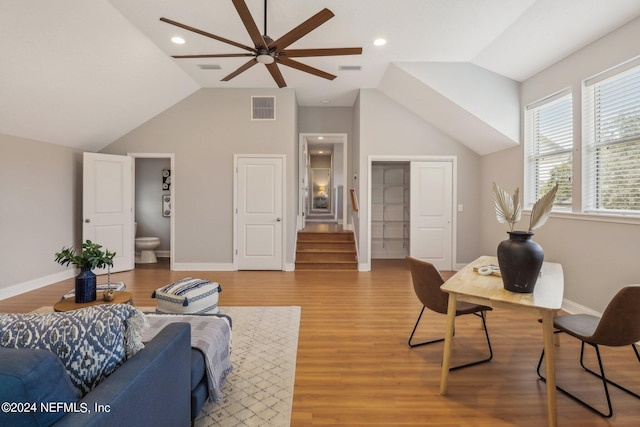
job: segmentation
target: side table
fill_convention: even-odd
[[[132,304],[133,298],[131,293],[126,291],[114,291],[114,297],[112,301],[104,301],[102,292],[97,292],[97,299],[93,301],[85,303],[76,303],[73,297],[64,299],[54,304],[53,308],[55,312],[63,312],[97,305],[104,304],[117,304],[121,303]]]

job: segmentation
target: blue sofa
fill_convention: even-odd
[[[0,412],[0,425],[15,426],[158,426],[177,427],[190,425],[192,417],[191,398],[194,380],[200,383],[200,379],[192,378],[192,357],[190,325],[186,323],[175,323],[167,326],[141,350],[121,366],[80,400],[59,359],[52,353],[46,350],[0,348],[0,402],[3,406]],[[51,403],[45,405],[46,409],[62,409],[59,413],[43,411],[37,396],[46,396],[50,398],[40,398]]]

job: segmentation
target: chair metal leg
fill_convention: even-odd
[[[608,412],[607,414],[597,409],[559,386],[556,386],[557,389],[584,406],[597,413],[605,418],[609,418],[613,415],[613,411],[609,392],[607,384],[610,384],[640,399],[640,395],[633,392],[606,378],[598,345],[590,343],[587,344],[593,346],[596,352],[600,373],[599,374],[586,367],[583,362],[585,341],[582,341],[580,359],[580,365],[584,370],[597,377],[602,381],[605,394],[607,400]],[[540,369],[544,356],[544,349],[543,349],[537,368],[537,373],[540,379],[544,382],[546,382],[546,378],[541,375]],[[640,362],[640,355],[635,345],[631,345],[634,351],[639,362]],[[560,333],[562,331],[556,331],[556,333]]]
[[[444,338],[437,339],[414,344],[411,343],[412,339],[420,321],[426,307],[423,306],[422,309],[411,334],[409,338],[408,343],[409,347],[412,348],[424,345],[426,345],[439,342],[444,341]]]
[[[486,320],[485,315],[483,311],[477,313],[472,313],[475,315],[481,317],[486,338],[489,352],[489,357],[484,359],[457,366],[450,368],[450,371],[472,366],[487,362],[491,360],[493,356],[492,348],[486,324]],[[408,343],[409,347],[412,348],[420,346],[439,342],[444,341],[444,338],[436,339],[429,341],[418,343],[412,344],[412,339],[420,321],[425,309],[424,305],[409,338]]]
[[[609,379],[605,378],[604,379],[607,383],[612,385],[625,392],[639,399],[640,399],[640,394],[636,393],[613,381]],[[580,364],[583,369],[589,373],[601,379],[602,381],[604,374],[602,376],[590,369],[585,366],[583,362],[584,346],[585,343],[583,341],[582,346]],[[632,347],[639,362],[640,362],[640,355],[634,343],[631,347]],[[589,344],[595,347],[599,354],[597,345]]]
[[[475,315],[481,317],[486,338],[489,352],[489,357],[481,360],[464,364],[450,368],[450,371],[472,366],[488,362],[492,360],[493,354],[487,327],[486,322],[485,312],[483,311],[477,313],[472,313]]]

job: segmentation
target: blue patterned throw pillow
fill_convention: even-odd
[[[84,395],[90,391],[100,382],[143,347],[141,336],[148,323],[142,312],[129,305],[123,304],[111,304],[94,306],[68,312],[41,314],[0,314],[0,346],[7,348],[37,348],[46,349],[56,354],[61,360],[73,383]]]

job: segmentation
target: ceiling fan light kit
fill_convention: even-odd
[[[259,30],[244,0],[231,0],[254,44],[254,47],[247,46],[186,25],[166,18],[160,18],[161,21],[248,51],[248,53],[190,55],[173,56],[173,58],[211,58],[234,57],[252,57],[247,62],[230,74],[224,77],[221,81],[228,81],[250,68],[257,63],[264,64],[279,88],[286,87],[286,83],[277,64],[284,65],[332,81],[336,76],[292,59],[296,57],[313,57],[322,56],[353,55],[362,54],[362,47],[342,48],[300,49],[285,50],[286,48],[333,17],[333,12],[325,8],[278,39],[274,40],[267,35],[267,0],[264,1],[264,36]]]

